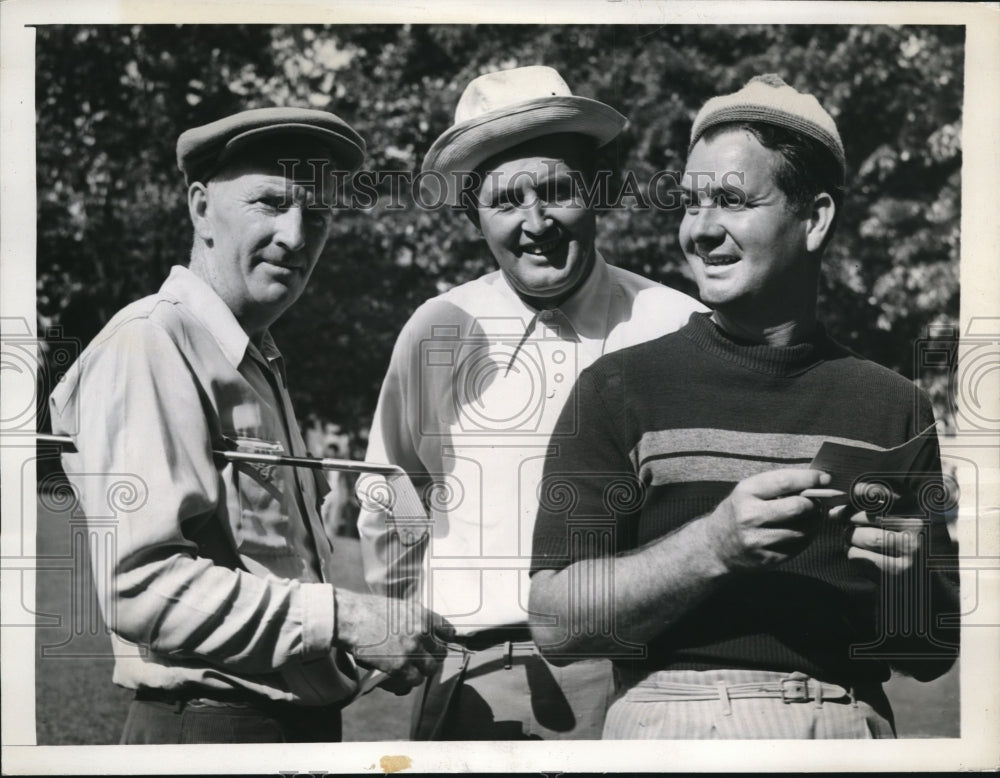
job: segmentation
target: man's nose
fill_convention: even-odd
[[[275,238],[276,242],[288,251],[294,252],[303,248],[305,244],[305,219],[302,207],[296,205],[285,210],[278,218],[278,228]]]
[[[725,231],[719,219],[721,209],[714,202],[694,209],[694,213],[688,213],[686,217],[687,227],[691,240],[697,245],[715,246],[725,238]]]
[[[522,206],[524,213],[523,230],[526,234],[533,235],[540,235],[546,232],[551,226],[551,220],[545,210],[545,205],[539,198],[535,198],[532,202],[526,203]]]

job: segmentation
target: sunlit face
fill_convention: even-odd
[[[788,309],[790,302],[816,292],[816,265],[807,252],[808,215],[796,213],[774,178],[779,154],[763,146],[749,131],[735,128],[696,142],[688,159],[684,179],[686,210],[679,231],[680,243],[697,282],[702,300],[715,309],[754,320]]]
[[[301,151],[264,162],[258,160],[238,163],[210,181],[205,190],[203,228],[208,255],[202,266],[206,279],[248,330],[261,330],[279,317],[302,293],[328,238],[332,222],[332,211],[324,202],[322,187],[312,176],[313,166],[304,164],[285,170],[276,159],[317,159],[321,156],[303,156]]]
[[[595,261],[594,239],[596,227],[594,213],[586,205],[579,184],[584,181],[581,160],[587,151],[584,140],[572,135],[555,135],[528,142],[494,157],[482,168],[483,182],[479,192],[478,219],[483,236],[508,281],[520,296],[540,306],[557,305],[571,295],[587,278]]]

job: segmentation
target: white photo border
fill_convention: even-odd
[[[375,0],[252,3],[235,0],[176,0],[170,3],[63,0],[0,0],[0,162],[3,168],[0,201],[0,312],[5,328],[22,319],[35,335],[35,190],[34,29],[35,24],[204,23],[454,23],[485,22],[570,24],[791,23],[834,24],[963,24],[966,28],[962,193],[961,332],[975,319],[1000,326],[1000,226],[994,192],[1000,177],[1000,8],[999,4],[841,2],[681,2],[677,0],[564,0],[491,2],[460,0],[397,5]],[[228,746],[36,746],[35,741],[34,630],[5,627],[2,632],[2,753],[4,774],[162,774],[338,772],[383,774],[383,756],[409,756],[413,772],[706,771],[907,771],[996,769],[1000,764],[1000,500],[1000,440],[978,440],[962,455],[974,458],[981,477],[974,503],[963,501],[959,521],[960,543],[976,539],[986,555],[962,561],[963,610],[976,609],[976,626],[962,629],[962,736],[956,739],[851,742],[850,749],[832,741],[692,742],[660,741],[625,744],[599,741],[277,744],[235,748]],[[0,445],[2,532],[0,604],[4,613],[33,611],[35,503],[19,492],[26,463],[30,469],[34,447]],[[28,383],[3,381],[0,408],[25,407],[33,401]]]

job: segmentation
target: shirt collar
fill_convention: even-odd
[[[602,339],[606,334],[606,326],[607,314],[611,293],[607,264],[602,255],[594,249],[596,254],[594,265],[589,276],[581,287],[559,307],[580,337],[591,339]]]
[[[237,368],[246,354],[251,340],[221,297],[202,279],[186,267],[177,265],[172,267],[169,275],[161,287],[161,292],[185,304],[193,315],[215,339],[226,357]],[[279,356],[269,333],[265,332],[260,352],[270,361],[268,350]]]
[[[607,303],[612,293],[608,286],[608,266],[600,252],[595,249],[594,264],[582,286],[574,292],[573,296],[555,308],[565,316],[577,331],[584,330],[591,332],[602,329],[607,309]],[[504,294],[528,314],[533,322],[541,311],[523,301],[502,270],[499,273]]]
[[[605,331],[608,307],[611,293],[607,263],[595,247],[595,260],[589,276],[574,294],[555,309],[562,313],[578,336],[589,339],[601,339],[606,335]],[[526,303],[519,297],[501,270],[500,274],[505,289],[530,316],[526,330],[531,332],[536,322],[540,311]]]
[[[287,381],[283,358],[274,341],[269,331],[265,331],[262,337],[259,349],[251,341],[248,346],[249,354],[255,358],[259,355],[265,363],[275,370],[280,376],[282,383],[287,385]]]

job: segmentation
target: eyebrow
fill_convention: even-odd
[[[502,187],[496,186],[489,192],[490,196],[487,205],[492,206],[511,201],[511,196],[521,193],[525,179],[529,182],[531,188],[537,191],[543,187],[565,183],[573,184],[573,175],[567,170],[553,170],[548,167],[541,172],[516,171],[508,177],[506,185]],[[497,177],[492,177],[490,181],[495,182]],[[518,183],[517,187],[511,186]]]
[[[509,187],[499,187],[495,186],[488,192],[489,196],[486,204],[491,207],[510,201],[511,197],[515,190]]]
[[[691,186],[679,186],[678,189],[684,196],[694,200],[701,195],[712,197],[728,192],[732,191],[732,189],[723,187],[713,182],[696,188]]]
[[[712,180],[700,175],[698,179],[700,186],[696,187],[690,185],[678,184],[677,190],[685,196],[695,200],[697,195],[705,195],[711,198],[724,194],[731,194],[735,192],[739,192],[747,196],[748,194],[745,186],[740,186],[739,182],[727,181],[720,179]],[[691,177],[686,173],[682,179],[683,181]]]
[[[261,182],[253,185],[247,192],[248,198],[265,196],[270,197],[279,197],[286,201],[294,203],[301,203],[308,207],[320,206],[325,205],[321,196],[316,196],[315,186],[299,184],[291,182],[282,183],[274,182]]]

